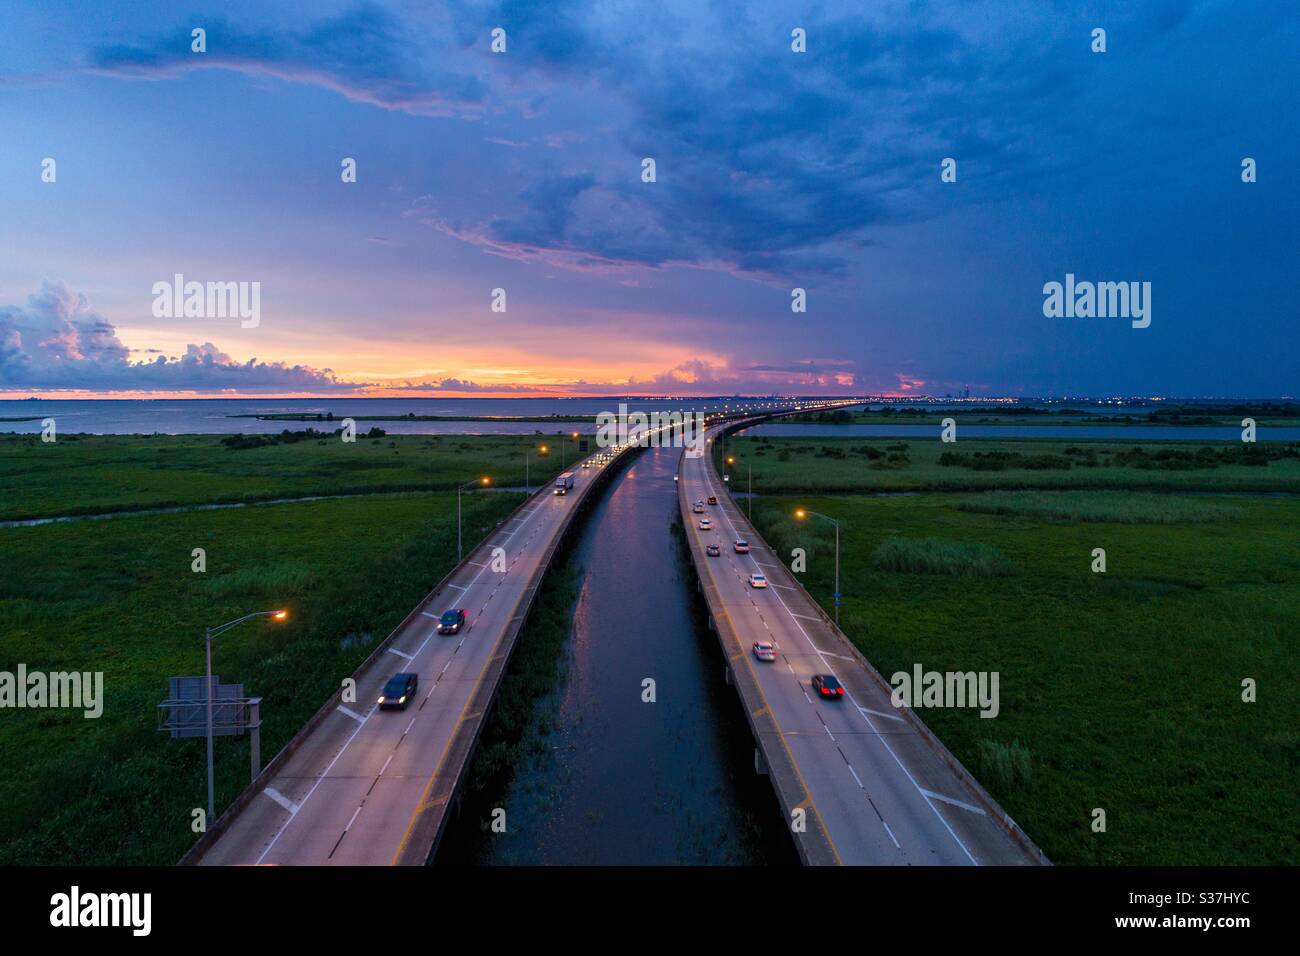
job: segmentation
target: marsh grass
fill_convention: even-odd
[[[173,740],[155,731],[156,705],[166,697],[168,676],[203,673],[203,628],[266,607],[289,607],[286,623],[249,622],[214,643],[214,672],[263,698],[262,757],[268,761],[455,563],[456,500],[446,493],[367,497],[7,529],[0,532],[0,669],[103,671],[104,715],[90,721],[69,710],[8,710],[0,720],[0,864],[172,865],[191,844],[190,812],[204,803],[205,767],[202,740]],[[249,783],[248,740],[222,739],[216,744],[218,810]],[[508,514],[522,494],[468,494],[463,503],[466,541],[477,542]],[[191,571],[191,549],[207,548],[207,574]]]
[[[1021,492],[990,492],[961,502],[957,506],[960,510],[977,513],[1035,518],[1069,522],[1112,522],[1132,524],[1169,524],[1217,521],[1243,517],[1246,512],[1241,507],[1206,500],[1147,493],[1112,491],[1025,491]]]
[[[1101,489],[1157,492],[1182,491],[1300,492],[1300,443],[1273,442],[1250,446],[1222,443],[1187,447],[1179,442],[1006,439],[962,439],[954,445],[940,442],[937,430],[934,440],[912,438],[902,443],[887,439],[800,437],[729,436],[724,453],[736,459],[731,469],[740,489],[750,466],[755,494],[844,494],[899,491],[1052,490]],[[721,443],[714,446],[715,461],[722,454]]]
[[[884,541],[872,552],[872,563],[878,570],[918,574],[935,574],[962,577],[1005,577],[1015,573],[1015,565],[998,549],[987,545],[930,538],[916,539],[894,537]]]
[[[959,508],[972,494],[764,496],[754,501],[755,520],[764,536],[796,507],[809,507],[843,521],[841,622],[847,635],[882,674],[911,669],[918,660],[936,671],[999,671],[1001,708],[997,720],[981,719],[974,710],[939,708],[918,713],[951,751],[976,775],[1055,863],[1077,865],[1293,865],[1298,861],[1293,800],[1300,766],[1300,722],[1292,688],[1300,685],[1300,660],[1294,652],[1300,609],[1300,555],[1295,548],[1300,502],[1295,496],[1243,495],[1230,500],[1243,514],[1224,520],[1147,523],[1072,521],[1024,515],[1015,518]],[[989,578],[901,573],[876,567],[872,554],[887,538],[932,539],[993,546],[1017,566],[1015,575]],[[833,610],[834,560],[823,551],[799,578],[827,612]],[[1031,756],[1032,783],[1020,785],[1012,748],[1017,741]],[[1110,835],[1093,834],[1086,815],[1096,805],[1108,808]],[[1241,679],[1258,675],[1259,686],[1279,690],[1244,704]],[[1093,573],[1093,548],[1107,550],[1108,572]],[[1003,753],[980,742],[1002,743]]]
[[[1006,797],[1015,791],[1032,787],[1033,778],[1029,750],[1017,740],[1006,743],[985,739],[978,743],[979,766],[979,778],[993,794]]]
[[[0,435],[0,519],[10,520],[144,510],[203,504],[249,503],[295,497],[450,491],[477,475],[489,475],[495,487],[524,486],[524,452],[530,451],[529,479],[534,488],[550,480],[561,471],[555,436],[395,436],[346,444],[335,438],[236,449],[224,445],[219,435],[149,436],[61,436],[56,443],[43,444],[36,435]],[[552,446],[551,454],[542,458],[535,449],[542,441]],[[569,439],[567,461],[572,463],[576,445]]]

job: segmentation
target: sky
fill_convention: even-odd
[[[1296,281],[1300,236],[1300,6],[1292,2],[841,2],[369,2],[9,2],[0,34],[0,397],[724,394],[1056,396],[1294,396],[1300,389]],[[1045,316],[1045,284],[1130,281],[1150,290],[1150,325],[1137,329],[1127,317]],[[156,284],[184,281],[258,283],[257,319],[159,310]],[[193,29],[205,30],[205,52],[193,51]],[[504,30],[505,52],[493,52],[493,30]]]

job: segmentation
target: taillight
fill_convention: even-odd
[[[842,687],[836,689],[837,696],[838,695],[842,695],[844,691]]]

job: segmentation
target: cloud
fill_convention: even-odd
[[[519,384],[485,383],[457,377],[414,378],[374,385],[375,391],[454,396],[496,395],[525,397],[564,396],[691,395],[843,394],[860,383],[854,362],[846,360],[796,360],[778,365],[734,364],[728,359],[712,360],[697,359],[684,362],[647,377],[631,376],[623,380],[595,382],[583,379],[542,384]]]
[[[240,363],[211,342],[187,345],[183,354],[172,358],[153,349],[138,350],[154,357],[132,362],[131,351],[118,338],[114,324],[92,310],[86,297],[60,280],[49,280],[21,306],[0,306],[0,390],[54,391],[67,390],[142,392],[357,394],[396,393],[443,395],[557,395],[841,393],[861,382],[855,363],[844,359],[794,359],[777,364],[736,363],[728,359],[686,361],[649,377],[601,382],[578,381],[541,384],[482,382],[456,375],[377,382],[341,381],[332,370],[251,359]]]
[[[1032,192],[1044,177],[1113,175],[1113,166],[1098,167],[1088,152],[1043,148],[1078,137],[1079,105],[1094,91],[1096,64],[1087,60],[1088,23],[1066,10],[1025,11],[1023,4],[994,0],[964,10],[931,12],[907,0],[866,5],[821,6],[792,20],[783,3],[730,4],[664,3],[650,19],[637,7],[582,0],[556,8],[529,0],[456,0],[452,6],[466,46],[490,23],[508,26],[511,70],[492,86],[526,87],[538,97],[590,96],[593,115],[619,116],[613,141],[604,145],[599,173],[580,196],[548,195],[557,216],[539,215],[532,186],[518,193],[516,208],[470,223],[432,215],[427,224],[495,255],[579,269],[606,270],[690,265],[768,281],[842,277],[883,227],[926,220],[960,207]],[[1179,0],[1154,0],[1136,9],[1110,12],[1106,25],[1135,49],[1183,26],[1190,5]],[[939,163],[945,156],[959,157],[961,189],[939,190]],[[808,29],[809,54],[791,53],[789,30],[796,21]],[[641,158],[656,158],[658,182],[640,182]],[[1107,126],[1122,151],[1122,117],[1108,116]]]
[[[704,396],[730,394],[760,395],[771,394],[842,394],[859,383],[856,365],[851,361],[824,361],[808,359],[774,365],[734,363],[727,359],[713,360],[696,359],[681,363],[647,378],[629,378],[626,382],[605,384],[577,383],[576,388],[591,394],[687,394]]]
[[[1028,10],[1012,0],[987,0],[959,11],[931,12],[907,0],[819,7],[797,19],[808,30],[808,54],[791,53],[788,10],[775,0],[757,0],[742,7],[667,1],[649,18],[641,8],[591,0],[542,5],[533,0],[448,0],[444,14],[403,10],[402,19],[374,3],[361,3],[295,30],[242,28],[220,19],[208,22],[207,53],[191,54],[186,26],[146,44],[98,47],[88,68],[114,76],[159,79],[213,67],[317,85],[359,102],[418,115],[481,118],[487,109],[543,122],[560,98],[583,103],[581,129],[549,128],[524,138],[491,132],[486,141],[513,147],[537,140],[551,147],[584,142],[580,171],[524,164],[509,172],[526,184],[487,216],[468,217],[427,206],[418,221],[492,255],[572,269],[603,272],[688,266],[773,282],[844,277],[885,227],[930,219],[958,207],[1030,194],[1044,177],[1109,175],[1120,162],[1098,165],[1090,151],[1053,149],[1078,138],[1078,122],[1092,115],[1097,64],[1087,59],[1087,23],[1069,9]],[[1185,28],[1193,6],[1179,0],[1154,0],[1107,16],[1107,27],[1133,49]],[[1149,117],[1110,115],[1105,120],[1116,150],[1125,149],[1125,130],[1149,126]],[[947,155],[959,159],[960,188],[939,190],[939,162]],[[507,55],[488,53],[487,35],[502,24],[510,37]],[[640,182],[641,158],[656,158],[658,182]]]
[[[551,387],[528,385],[498,384],[488,384],[452,377],[424,379],[409,379],[398,382],[386,382],[376,386],[377,391],[418,392],[425,392],[444,395],[509,394],[524,397],[554,394],[557,388],[562,390],[564,386]]]
[[[0,306],[0,389],[53,390],[250,392],[288,392],[349,393],[365,387],[361,384],[339,381],[331,370],[252,359],[239,363],[209,342],[187,345],[185,353],[173,359],[161,354],[149,361],[132,362],[112,323],[90,309],[86,296],[69,288],[65,282],[47,280],[24,306]]]
[[[364,2],[298,31],[244,30],[221,18],[202,18],[206,36],[206,53],[191,52],[189,29],[173,30],[144,45],[111,45],[94,49],[85,68],[92,72],[135,79],[169,79],[195,70],[222,69],[325,87],[357,102],[423,116],[472,116],[481,113],[484,92],[476,76],[431,67],[430,61],[444,62],[444,57],[430,57],[428,47],[415,42],[410,31],[382,7]]]

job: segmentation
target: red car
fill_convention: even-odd
[[[720,556],[720,546],[714,542],[706,546],[706,554],[709,556]]]
[[[812,687],[821,697],[836,699],[842,697],[844,693],[844,689],[834,675],[815,675],[811,680]]]
[[[718,501],[716,495],[709,495],[708,498],[708,505],[717,505]]]
[[[741,539],[734,542],[734,549],[736,553],[748,553],[750,550],[750,544],[745,540]]]

